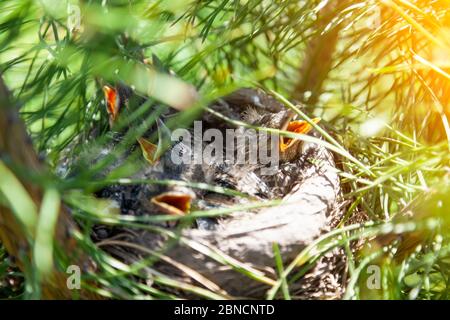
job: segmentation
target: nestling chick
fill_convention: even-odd
[[[309,160],[315,157],[313,148],[309,148],[301,140],[290,138],[275,134],[271,135],[262,130],[257,130],[257,139],[253,138],[255,132],[241,127],[239,133],[244,138],[254,142],[236,146],[236,149],[245,153],[247,160],[250,153],[256,149],[258,154],[268,154],[272,155],[276,152],[278,156],[275,166],[273,162],[268,165],[260,161],[256,164],[232,165],[233,169],[228,181],[235,181],[232,185],[239,190],[251,189],[259,191],[252,193],[271,199],[276,195],[281,196],[289,192],[295,182],[302,178],[304,169],[310,166]],[[268,95],[260,91],[251,89],[241,89],[218,101],[222,104],[213,105],[213,109],[221,113],[220,106],[225,104],[227,108],[224,109],[227,117],[248,123],[253,126],[269,128],[301,134],[308,134],[312,129],[312,125],[303,120],[295,120],[295,113]],[[236,181],[246,181],[242,176],[249,177],[254,176],[253,183],[240,183]],[[320,119],[314,118],[312,123],[318,123]],[[261,105],[261,100],[270,105]],[[266,171],[262,175],[262,169],[271,169]],[[227,128],[222,119],[222,127]]]
[[[109,185],[96,193],[99,197],[112,199],[117,202],[123,214],[136,215],[159,214],[183,215],[189,212],[191,208],[206,209],[221,207],[248,200],[244,198],[222,194],[218,192],[190,188],[188,183],[200,183],[235,190],[254,199],[271,199],[287,190],[294,175],[299,175],[302,168],[300,161],[302,153],[300,140],[272,135],[263,135],[264,130],[256,131],[256,143],[246,138],[254,138],[252,132],[243,127],[236,127],[212,115],[202,115],[203,130],[198,138],[190,131],[201,147],[201,153],[208,147],[208,142],[203,141],[203,135],[208,128],[221,129],[223,133],[228,129],[235,128],[237,143],[232,146],[226,144],[222,146],[222,153],[215,154],[199,163],[194,161],[195,151],[192,146],[180,141],[170,144],[170,131],[165,127],[163,114],[155,125],[149,127],[142,137],[136,137],[132,145],[126,146],[125,153],[106,168],[102,177],[122,171],[131,164],[132,170],[126,175],[118,175],[133,180],[139,180],[144,182]],[[226,113],[227,117],[248,123],[253,126],[284,130],[297,133],[307,133],[312,127],[304,121],[295,121],[293,112],[287,109],[275,99],[259,90],[241,89],[215,103],[212,108]],[[106,152],[100,152],[101,156],[95,155],[94,163],[113,152],[125,137],[123,131],[118,131],[117,126],[121,119],[130,115],[131,109],[139,107],[146,100],[134,95],[130,88],[120,85],[103,87],[109,126],[115,137]],[[247,160],[253,147],[272,156],[275,151],[281,161],[274,163],[252,162]],[[174,185],[165,185],[157,183],[145,183],[145,180],[158,181],[174,180],[181,182]],[[224,156],[230,153],[236,156],[243,153],[245,161],[237,162]],[[173,153],[185,156],[186,162],[178,163],[172,158]],[[272,176],[265,176],[262,172],[270,165],[274,170]],[[276,146],[275,150],[261,150],[261,148],[272,148],[273,142]],[[158,133],[156,141],[148,139]],[[251,141],[241,146],[239,141]]]
[[[151,180],[155,182],[167,180],[182,180],[181,171],[172,170],[167,164],[167,159],[161,159],[166,149],[170,147],[170,132],[161,120],[167,112],[161,115],[154,124],[143,123],[141,117],[124,126],[122,124],[129,120],[130,115],[144,104],[147,100],[139,96],[130,88],[122,84],[103,86],[106,109],[108,115],[109,131],[97,141],[91,144],[83,145],[71,166],[69,176],[73,176],[85,172],[85,168],[94,168],[98,166],[100,170],[94,173],[93,179],[101,180],[101,179],[117,177],[124,178],[121,183],[106,186],[96,192],[97,197],[110,199],[116,203],[123,215],[167,214],[183,215],[189,212],[191,203],[195,197],[195,193],[188,188],[152,183],[146,183],[145,180]],[[147,129],[142,136],[133,137],[137,125]],[[105,229],[103,228],[100,232],[104,238]],[[143,181],[142,183],[133,183],[132,180]],[[151,107],[149,113],[156,109]],[[149,138],[157,136],[154,140]],[[102,162],[106,164],[100,166]]]
[[[271,113],[261,114],[254,109],[248,109],[244,115],[244,120],[253,125],[267,128],[271,128],[294,133],[306,134],[313,128],[309,123],[303,120],[293,120],[295,117],[295,113],[291,110],[283,110],[276,113]],[[278,142],[279,157],[281,162],[288,162],[293,161],[298,158],[301,153],[302,140],[280,136]],[[320,122],[320,118],[315,118],[311,120],[315,123]]]

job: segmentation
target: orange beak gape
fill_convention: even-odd
[[[191,195],[179,192],[166,192],[164,193],[152,198],[151,201],[154,204],[163,212],[167,214],[178,216],[183,216],[189,212],[191,204],[192,199]]]
[[[154,165],[158,160],[156,157],[157,149],[158,149],[157,145],[154,144],[150,142],[146,139],[141,137],[137,139],[138,142],[141,148],[144,158],[152,165]]]
[[[312,127],[309,123],[303,120],[298,120],[296,121],[291,121],[287,126],[286,131],[302,134],[307,134],[310,130],[311,132]],[[280,152],[285,152],[292,146],[293,146],[296,140],[291,138],[285,137],[281,137],[280,140]],[[311,119],[316,124],[322,119],[318,118]]]
[[[120,108],[119,97],[118,93],[116,89],[107,85],[105,85],[104,87],[103,85],[103,90],[105,98],[106,106],[108,115],[109,115],[111,125],[116,121],[119,111]]]

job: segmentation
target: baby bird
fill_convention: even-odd
[[[290,191],[293,181],[300,177],[303,169],[306,165],[305,160],[311,158],[310,149],[303,150],[304,145],[301,140],[282,136],[275,132],[279,130],[302,134],[308,134],[312,129],[312,125],[303,120],[295,120],[296,114],[272,97],[259,90],[245,88],[236,91],[213,104],[210,108],[229,118],[245,122],[251,126],[261,128],[256,135],[258,139],[254,139],[254,131],[241,127],[238,131],[241,137],[240,141],[253,141],[236,146],[236,150],[243,150],[247,158],[256,147],[257,154],[269,154],[277,160],[268,164],[260,161],[256,163],[235,164],[230,167],[234,168],[226,173],[227,181],[234,181],[230,184],[241,191],[253,190],[250,194],[269,199],[273,198],[275,194],[282,195]],[[222,120],[208,120],[216,115],[213,114],[203,118],[204,122],[210,121],[214,124],[219,123],[222,130],[233,126]],[[265,128],[274,129],[271,134],[267,134]],[[315,118],[311,121],[317,124],[321,119]]]
[[[183,181],[182,170],[176,170],[168,164],[170,159],[165,154],[166,149],[170,147],[170,132],[163,121],[167,115],[174,114],[163,106],[157,105],[146,106],[150,109],[143,113],[139,110],[148,100],[138,95],[129,87],[120,83],[113,85],[104,85],[103,89],[106,111],[108,118],[108,131],[91,143],[79,144],[78,150],[71,150],[72,156],[69,164],[65,163],[59,167],[66,166],[68,170],[60,170],[61,175],[70,179],[75,179],[80,175],[89,175],[91,180],[99,181],[112,179],[120,181],[103,187],[95,192],[96,197],[110,200],[113,208],[119,208],[121,213],[125,215],[157,215],[166,214],[182,216],[189,212],[195,193],[189,188],[181,186],[171,186],[164,183],[168,180]],[[102,239],[111,235],[112,229],[100,226],[95,226],[93,238]],[[140,112],[151,116],[145,116],[146,120],[141,120],[143,116],[135,117],[134,112]],[[155,121],[149,121],[153,112]]]
[[[233,125],[207,112],[201,118],[203,126],[201,137],[196,137],[191,128],[190,132],[203,151],[209,146],[204,140],[203,135],[207,129],[219,129],[223,133],[228,129],[235,129],[237,141],[232,149],[226,144],[222,146],[222,151],[199,163],[194,160],[196,149],[184,141],[172,142],[170,130],[164,125],[164,119],[176,113],[172,110],[161,111],[154,125],[146,126],[142,136],[130,137],[129,133],[142,123],[141,116],[138,120],[128,119],[148,100],[135,94],[132,89],[122,84],[103,86],[109,128],[111,137],[110,142],[96,150],[90,149],[83,166],[91,167],[122,148],[123,152],[117,157],[103,170],[98,178],[119,176],[124,178],[122,183],[107,186],[96,192],[97,197],[114,200],[124,215],[151,215],[166,214],[180,216],[187,214],[193,209],[210,209],[258,199],[271,199],[285,191],[293,174],[302,169],[297,165],[302,153],[300,140],[274,135],[263,134],[264,130],[257,131],[257,145],[251,143],[252,132],[243,127]],[[259,90],[244,88],[237,91],[212,104],[211,108],[234,120],[244,121],[252,126],[288,131],[296,133],[307,133],[312,127],[305,121],[295,120],[295,114],[272,97]],[[251,152],[250,147],[261,148],[276,148],[267,154],[277,153],[279,162],[273,163],[249,162],[237,162],[233,159],[229,159],[224,155],[244,153],[244,159],[248,159]],[[198,219],[197,223],[199,227],[212,229],[215,221]],[[192,182],[221,188],[214,190],[195,189],[191,187]],[[232,189],[242,194],[242,197],[223,194],[226,189]],[[271,175],[262,174],[268,166],[273,166]],[[174,160],[174,154],[186,160],[180,163]],[[240,145],[239,141],[250,141],[250,144]],[[129,138],[129,144],[123,143]],[[106,236],[103,229],[101,236]],[[127,120],[129,124],[123,125]]]
[[[166,153],[171,147],[170,131],[165,125],[162,119],[175,112],[165,109],[156,119],[156,125],[148,126],[146,132],[140,137],[135,137],[129,151],[135,151],[142,154],[138,159],[134,158],[133,162],[137,164],[135,172],[131,175],[130,180],[148,180],[149,183],[136,184],[125,186],[110,186],[101,190],[100,197],[111,197],[111,188],[120,189],[121,199],[116,199],[121,203],[122,213],[127,214],[160,214],[183,215],[189,212],[191,203],[195,195],[190,188],[179,186],[169,186],[152,182],[163,182],[167,180],[182,181],[182,170],[168,166],[169,161]],[[111,130],[116,130],[122,119],[130,116],[132,108],[137,109],[146,103],[146,99],[135,95],[132,89],[120,84],[113,87],[106,84],[103,88],[108,116]],[[132,127],[140,124],[133,121],[125,130],[126,132],[135,129]],[[155,144],[149,139],[157,134]],[[129,157],[132,152],[128,152]]]
[[[269,128],[301,134],[306,134],[312,130],[312,126],[307,122],[303,120],[293,120],[295,117],[295,112],[291,110],[284,110],[274,113],[266,113],[262,114],[254,109],[248,109],[244,115],[244,121],[245,121],[255,126]],[[279,157],[282,163],[293,161],[299,157],[301,153],[301,149],[302,141],[298,139],[286,137],[279,135],[277,141]],[[315,118],[311,120],[317,124],[320,120],[320,118]]]

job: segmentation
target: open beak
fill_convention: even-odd
[[[312,127],[309,123],[303,120],[298,120],[294,121],[290,121],[287,125],[286,129],[285,130],[290,132],[302,134],[306,134],[311,131]],[[285,153],[296,144],[297,140],[292,138],[285,137],[281,136],[283,137],[280,137],[280,145],[279,143],[281,153]],[[318,118],[311,119],[316,124],[322,119]]]
[[[156,155],[157,155],[157,146],[146,139],[142,137],[137,139],[138,142],[141,148],[144,158],[152,165],[153,165],[159,160]]]
[[[162,211],[167,214],[171,215],[184,216],[190,211],[191,203],[193,196],[186,193],[173,191],[169,191],[161,194],[152,198],[151,202],[155,205]]]
[[[119,96],[118,91],[113,87],[104,84],[103,89],[106,104],[107,112],[109,116],[109,122],[111,127],[115,122],[118,116],[120,107]]]
[[[152,165],[158,162],[160,158],[164,153],[171,145],[171,133],[169,129],[165,125],[160,118],[157,119],[158,135],[158,144],[156,145],[152,143],[148,140],[142,137],[137,139],[143,153],[144,158]]]

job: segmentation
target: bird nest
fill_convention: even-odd
[[[305,142],[299,144],[294,156],[284,159],[270,176],[261,176],[261,168],[254,166],[225,168],[213,161],[205,165],[199,165],[193,169],[167,168],[169,150],[160,157],[161,177],[166,177],[168,172],[179,172],[178,176],[172,178],[192,182],[216,183],[251,196],[247,198],[229,195],[216,195],[213,191],[175,189],[167,187],[141,186],[110,186],[99,192],[99,196],[122,200],[121,208],[140,216],[149,212],[170,213],[171,207],[185,212],[190,208],[179,204],[180,198],[170,196],[182,193],[192,200],[194,206],[203,209],[219,209],[238,207],[235,211],[216,218],[198,218],[188,227],[182,222],[156,226],[154,231],[124,228],[112,235],[97,236],[98,244],[105,250],[127,263],[137,262],[150,254],[158,257],[151,268],[144,269],[151,278],[163,275],[210,290],[224,297],[262,298],[278,279],[274,243],[278,244],[280,255],[285,266],[293,262],[301,252],[334,226],[341,216],[340,184],[332,153],[319,143]],[[204,114],[201,120],[204,127],[222,130],[239,127],[240,121],[268,127],[277,127],[270,121],[288,109],[272,97],[259,90],[242,89],[212,104],[209,112]],[[338,249],[322,254],[317,254],[314,261],[298,261],[291,273],[299,275],[295,269],[302,267],[301,277],[288,284],[291,294],[298,298],[332,299],[340,297],[343,291],[344,265],[344,255]],[[280,204],[252,207],[256,198],[259,203],[281,198]],[[138,194],[152,200],[148,204],[130,200]],[[215,115],[215,111],[237,122],[233,124]],[[155,171],[147,169],[145,176],[155,178]],[[320,139],[314,129],[311,133]]]

